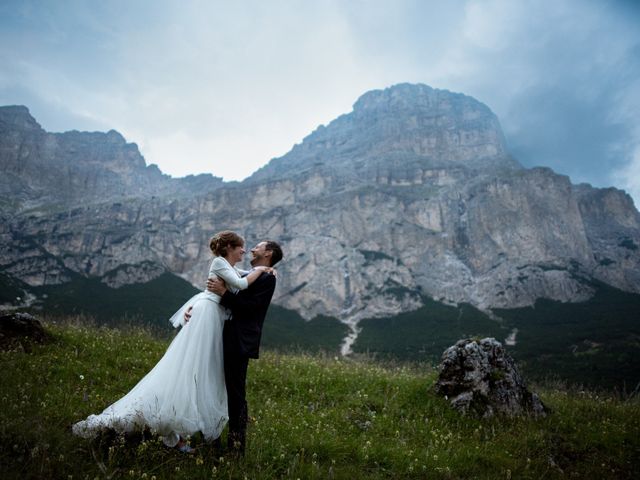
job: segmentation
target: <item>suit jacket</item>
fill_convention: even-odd
[[[223,295],[220,303],[231,310],[231,319],[225,322],[223,333],[223,344],[225,353],[232,353],[251,358],[258,358],[263,324],[276,284],[275,276],[263,272],[248,288],[235,294],[228,290]]]

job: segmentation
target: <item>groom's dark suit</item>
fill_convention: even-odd
[[[227,290],[222,297],[221,304],[231,310],[231,319],[225,323],[223,334],[224,361],[225,379],[228,397],[229,423],[229,431],[228,442],[229,446],[243,452],[245,445],[248,410],[246,399],[246,377],[249,358],[258,358],[263,323],[276,285],[275,275],[264,273],[246,289],[235,294]]]

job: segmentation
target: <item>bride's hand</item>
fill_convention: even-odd
[[[277,276],[277,270],[272,267],[262,266],[257,266],[259,267],[255,267],[255,269],[260,271],[274,275],[276,278]]]

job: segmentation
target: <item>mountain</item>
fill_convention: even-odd
[[[3,173],[0,188],[4,201],[3,210],[16,213],[32,210],[70,209],[79,204],[113,202],[128,198],[147,197],[155,195],[172,196],[179,195],[181,191],[195,188],[204,189],[214,189],[222,185],[222,179],[207,175],[193,176],[175,180],[164,174],[154,165],[147,166],[136,145],[127,143],[120,133],[112,130],[107,133],[95,132],[83,132],[49,133],[44,131],[24,106],[0,107],[0,161]]]
[[[547,168],[524,169],[508,152],[498,119],[487,106],[468,96],[421,85],[403,84],[363,94],[350,112],[315,130],[283,157],[274,159],[243,182],[225,183],[211,175],[174,179],[147,165],[135,146],[114,131],[106,133],[71,132],[56,134],[44,132],[25,107],[0,107],[1,237],[0,268],[4,276],[33,287],[65,284],[78,276],[94,279],[111,288],[150,281],[170,272],[200,288],[211,260],[206,241],[213,232],[228,228],[240,231],[250,243],[269,237],[282,242],[285,252],[274,302],[308,319],[323,315],[354,323],[364,318],[389,317],[424,306],[426,297],[449,304],[466,303],[492,316],[492,310],[531,307],[539,298],[571,303],[585,301],[595,295],[597,281],[626,292],[640,293],[640,215],[625,191],[572,184],[570,179]]]

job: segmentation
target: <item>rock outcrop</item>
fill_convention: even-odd
[[[4,201],[0,206],[0,270],[31,285],[67,282],[72,274],[96,277],[113,287],[148,280],[168,270],[201,287],[211,259],[206,240],[216,231],[228,228],[240,231],[250,243],[269,237],[281,241],[286,253],[274,302],[309,318],[322,314],[352,321],[367,317],[389,316],[421,306],[425,295],[449,303],[468,302],[483,310],[533,305],[539,297],[574,303],[591,297],[594,279],[631,292],[640,292],[640,215],[624,191],[571,184],[570,179],[547,168],[524,169],[508,153],[498,120],[488,107],[470,97],[420,85],[402,85],[366,93],[355,103],[353,111],[316,130],[284,156],[274,160],[243,182],[223,183],[211,178],[172,179],[145,165],[134,144],[127,144],[118,134],[46,133],[21,107],[0,107],[0,165],[10,174],[0,180]],[[54,165],[52,186],[41,173]],[[69,186],[57,202],[56,184]]]
[[[535,416],[546,416],[546,409],[537,395],[529,391],[513,360],[506,352],[501,343],[492,338],[486,338],[478,341],[469,339],[461,340],[444,351],[439,368],[439,376],[436,386],[436,391],[447,398],[452,406],[461,413],[477,415],[481,417],[491,417],[498,414],[512,417],[527,414]]]
[[[44,343],[51,340],[51,336],[43,327],[39,320],[30,314],[26,313],[10,313],[0,315],[0,349],[5,350],[13,348],[20,348],[25,351],[30,351],[32,343]]]

